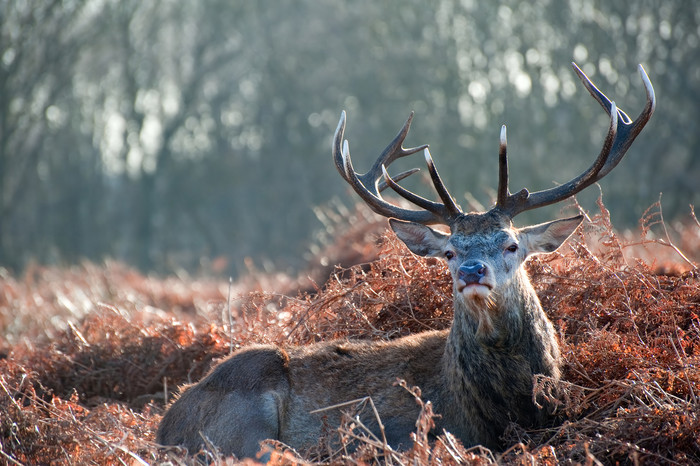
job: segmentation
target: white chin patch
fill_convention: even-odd
[[[478,284],[472,284],[464,287],[460,290],[465,299],[477,299],[484,300],[488,298],[491,292],[490,288],[484,285]]]

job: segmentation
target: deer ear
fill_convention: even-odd
[[[583,220],[583,215],[579,216],[553,221],[520,229],[521,238],[527,243],[528,254],[543,253],[548,253],[553,252],[560,247],[569,236],[573,233]]]
[[[434,256],[441,255],[449,236],[434,230],[424,225],[412,222],[403,221],[392,218],[389,221],[391,227],[401,241],[403,241],[410,250],[414,253],[421,256]]]

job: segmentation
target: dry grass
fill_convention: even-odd
[[[440,261],[414,257],[389,233],[375,240],[376,222],[355,222],[340,244],[326,243],[316,251],[317,266],[298,277],[274,277],[278,292],[263,291],[272,280],[260,273],[233,286],[229,318],[228,283],[216,280],[145,277],[119,264],[83,265],[69,269],[32,267],[21,277],[4,276],[0,288],[0,422],[0,462],[11,464],[136,464],[166,461],[183,465],[192,461],[176,449],[163,450],[152,443],[166,397],[180,384],[200,378],[215,361],[237,347],[253,342],[297,344],[342,337],[384,339],[449,325],[451,317],[451,283]],[[536,431],[525,431],[514,425],[505,435],[512,446],[506,453],[464,448],[449,433],[430,441],[432,407],[419,399],[419,391],[410,386],[423,408],[411,450],[395,452],[371,435],[351,417],[340,429],[341,436],[362,446],[355,451],[330,451],[321,443],[314,455],[304,458],[272,441],[274,464],[386,462],[393,464],[508,464],[568,462],[586,464],[687,464],[700,463],[700,272],[695,265],[700,258],[700,226],[693,220],[667,228],[658,206],[653,206],[636,237],[616,235],[602,206],[601,213],[587,222],[584,230],[557,254],[532,260],[528,266],[544,306],[559,331],[565,362],[565,380],[559,388],[561,423]],[[363,262],[340,271],[319,286],[330,260]],[[539,397],[551,394],[550,380],[538,380]],[[225,463],[224,459],[211,455],[212,462]],[[349,250],[355,259],[339,257]],[[297,296],[294,287],[307,290]]]

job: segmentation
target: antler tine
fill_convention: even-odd
[[[397,176],[395,180],[383,174],[385,167],[397,159],[417,152],[426,149],[427,145],[406,149],[401,146],[410,128],[413,111],[395,138],[384,150],[368,172],[362,175],[358,175],[353,168],[347,140],[343,140],[346,119],[346,115],[343,111],[334,136],[333,147],[333,156],[336,167],[343,178],[352,186],[355,191],[368,205],[372,210],[381,215],[424,224],[446,224],[451,219],[446,213],[446,206],[423,199],[431,205],[426,209],[425,204],[420,201],[414,203],[426,210],[414,210],[402,208],[387,202],[381,197],[380,192],[387,187],[391,187],[398,193],[405,197],[405,189],[397,186],[396,181],[415,173],[419,169],[414,169],[403,172]],[[407,199],[411,200],[410,195],[421,198],[411,192]],[[383,177],[383,184],[378,182]]]
[[[412,111],[400,131],[396,136],[382,152],[369,171],[363,175],[358,176],[366,186],[371,183],[375,183],[382,178],[382,165],[387,167],[397,159],[416,153],[428,147],[428,145],[423,145],[412,148],[403,148],[403,143],[409,131],[415,113]]]
[[[610,116],[610,126],[599,155],[591,167],[579,176],[562,185],[546,190],[530,193],[525,189],[514,195],[510,194],[508,190],[507,160],[505,142],[505,130],[502,130],[499,157],[499,184],[496,208],[506,213],[512,217],[524,211],[552,204],[571,197],[604,177],[621,161],[625,154],[651,117],[655,107],[655,96],[651,82],[640,64],[639,69],[646,92],[647,98],[645,107],[636,120],[631,120],[629,116],[595,86],[576,64],[572,63],[574,69],[588,91],[600,104]]]
[[[419,168],[412,168],[414,169],[407,170],[393,177],[393,181],[398,182],[419,171]],[[383,177],[378,184],[378,190],[380,193],[389,188],[389,186]]]
[[[439,196],[443,203],[444,211],[442,215],[452,219],[462,214],[462,210],[456,203],[445,186],[436,168],[427,146],[424,150],[424,155],[429,172],[434,186]]]
[[[497,206],[505,206],[510,193],[508,186],[508,181],[509,175],[508,171],[507,148],[507,134],[506,127],[504,124],[501,129],[499,141],[499,179],[497,191]]]
[[[377,184],[382,178],[382,166],[388,166],[394,161],[399,158],[419,152],[427,147],[426,145],[408,149],[401,147],[409,131],[414,112],[411,112],[407,120],[397,135],[391,143],[387,146],[368,172],[362,175],[356,175],[357,177],[367,189],[373,191],[376,196],[377,194],[388,186],[384,185],[378,190]],[[341,151],[341,143],[347,144],[347,140],[343,141],[344,132],[346,120],[346,113],[342,110],[340,120],[334,135],[334,144],[333,151],[335,163],[338,170],[343,178],[349,181],[350,174],[345,172],[344,153],[345,147]],[[403,179],[420,170],[415,168],[406,171],[396,176],[396,181]]]
[[[618,136],[613,143],[612,152],[613,156],[609,158],[605,165],[600,171],[599,176],[601,178],[608,174],[621,160],[635,139],[642,130],[651,117],[655,109],[655,94],[651,83],[641,63],[638,68],[646,93],[646,101],[644,109],[634,122],[625,112],[617,107],[618,118],[621,122],[618,128]],[[610,102],[608,98],[600,91],[580,69],[575,63],[571,63],[574,69],[588,91],[601,105],[610,115],[614,110],[614,102]]]
[[[433,161],[428,149],[424,148],[424,154],[432,180],[438,194],[443,202],[443,204],[437,203],[424,198],[402,187],[396,183],[397,180],[392,179],[384,166],[382,166],[383,174],[387,185],[400,195],[410,202],[420,207],[433,213],[443,219],[442,223],[449,224],[458,216],[462,214],[462,210],[455,202],[445,187],[436,169]]]
[[[432,212],[439,209],[439,204],[424,198],[408,190],[397,184],[396,180],[391,177],[386,170],[385,166],[381,166],[386,185],[408,201],[424,209]]]

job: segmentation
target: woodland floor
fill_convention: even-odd
[[[231,285],[221,278],[148,277],[118,263],[86,264],[69,268],[31,267],[18,277],[5,272],[0,279],[0,464],[193,464],[183,451],[158,447],[153,440],[166,402],[182,383],[198,380],[216,360],[251,342],[297,345],[336,338],[389,339],[428,329],[447,328],[451,319],[451,283],[442,261],[415,257],[377,221],[359,209],[335,221],[327,214],[328,235],[336,239],[316,246],[308,270],[296,277],[252,271],[246,278]],[[618,464],[700,464],[700,226],[694,216],[680,225],[665,225],[658,206],[652,206],[635,234],[615,234],[603,206],[558,253],[532,259],[527,267],[545,309],[558,331],[565,362],[559,409],[562,419],[556,425],[534,431],[513,426],[505,435],[510,448],[497,453],[480,448],[465,449],[449,433],[429,442],[430,405],[418,421],[413,449],[394,452],[351,423],[342,426],[347,437],[361,438],[363,446],[355,451],[325,451],[305,459],[275,443],[272,464],[362,464],[378,462],[393,464]],[[211,453],[208,460],[219,465],[234,461]]]

